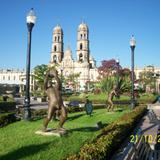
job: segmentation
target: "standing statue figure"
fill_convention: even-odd
[[[44,121],[44,126],[43,131],[47,131],[47,127],[49,122],[56,113],[58,113],[59,119],[60,120],[59,125],[59,129],[63,129],[63,125],[67,118],[67,111],[63,103],[63,101],[61,93],[62,89],[62,85],[60,79],[59,79],[57,70],[53,69],[50,69],[47,73],[44,82],[44,89],[48,97],[48,114],[45,120]],[[55,84],[53,87],[52,81],[53,77],[55,80]]]
[[[115,96],[119,95],[117,93],[117,89],[116,85],[114,85],[112,90],[111,91],[108,96],[107,103],[108,107],[107,105],[108,112],[109,110],[113,111],[114,107],[113,100],[114,96]]]

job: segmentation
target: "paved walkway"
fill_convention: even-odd
[[[39,102],[35,100],[31,100],[31,103],[30,108],[38,110],[39,109],[47,109],[48,107],[48,102]],[[16,103],[22,105],[23,105],[24,101],[24,98],[15,98]]]
[[[148,116],[149,112],[148,111],[147,115],[144,116],[141,121],[137,126],[137,127],[133,133],[131,134],[133,135],[132,137],[134,137],[134,142],[137,134],[137,136],[139,135],[148,136],[146,135],[150,136],[150,139],[146,141],[148,142],[149,140],[150,147],[154,150],[156,142],[157,135],[158,129],[160,124],[158,123],[150,123],[150,120]],[[112,160],[124,160],[125,158],[125,157],[132,146],[134,144],[130,143],[131,139],[131,137],[130,136],[120,147],[120,148],[117,154],[112,157]],[[148,107],[149,111],[152,110],[153,110],[159,120],[160,114],[160,103],[156,103],[154,104],[149,104]]]
[[[150,145],[153,150],[156,143],[156,141],[158,129],[160,125],[160,123],[150,123],[150,121],[148,115],[149,113],[144,117],[144,120],[141,126],[140,127],[141,130],[143,135],[145,136],[147,135],[151,138],[148,140]],[[153,111],[156,115],[159,120],[160,114],[160,103],[156,103],[154,104],[148,105],[149,112],[151,110],[153,110]]]

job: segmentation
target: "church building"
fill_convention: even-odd
[[[91,57],[89,42],[89,31],[88,27],[85,23],[81,23],[78,27],[77,34],[77,44],[76,55],[77,57],[75,61],[72,56],[72,52],[70,47],[67,48],[65,52],[64,51],[63,35],[63,31],[61,27],[58,25],[53,29],[52,41],[51,58],[49,65],[52,66],[57,66],[57,69],[61,75],[62,74],[66,79],[69,75],[78,74],[80,75],[77,78],[77,83],[76,90],[82,90],[89,89],[89,83],[97,81],[98,74],[98,70],[96,66],[96,62],[92,56]],[[69,87],[73,86],[68,84],[69,86],[67,87]]]

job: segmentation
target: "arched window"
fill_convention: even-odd
[[[10,76],[8,76],[8,80],[10,80]]]
[[[83,54],[81,52],[79,55],[79,61],[82,62],[83,62]]]
[[[55,54],[53,57],[53,62],[56,63],[57,63],[57,56]]]
[[[14,76],[13,78],[15,81],[16,77],[16,76]]]
[[[5,76],[3,76],[3,80],[5,80]]]
[[[80,44],[80,50],[84,49],[83,48],[83,46],[81,42]]]
[[[58,42],[60,42],[60,36],[58,36]]]
[[[83,36],[81,33],[80,36],[81,40]]]
[[[84,34],[84,40],[86,38],[86,34]]]
[[[55,35],[55,43],[57,41],[57,37]]]
[[[54,47],[54,52],[58,51],[57,50],[57,47],[55,45]]]

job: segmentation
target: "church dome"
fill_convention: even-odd
[[[82,22],[78,27],[78,30],[88,30],[88,28],[87,24],[86,24]]]
[[[59,33],[63,32],[63,31],[60,25],[56,25],[58,26],[54,27],[53,31],[57,33]]]

